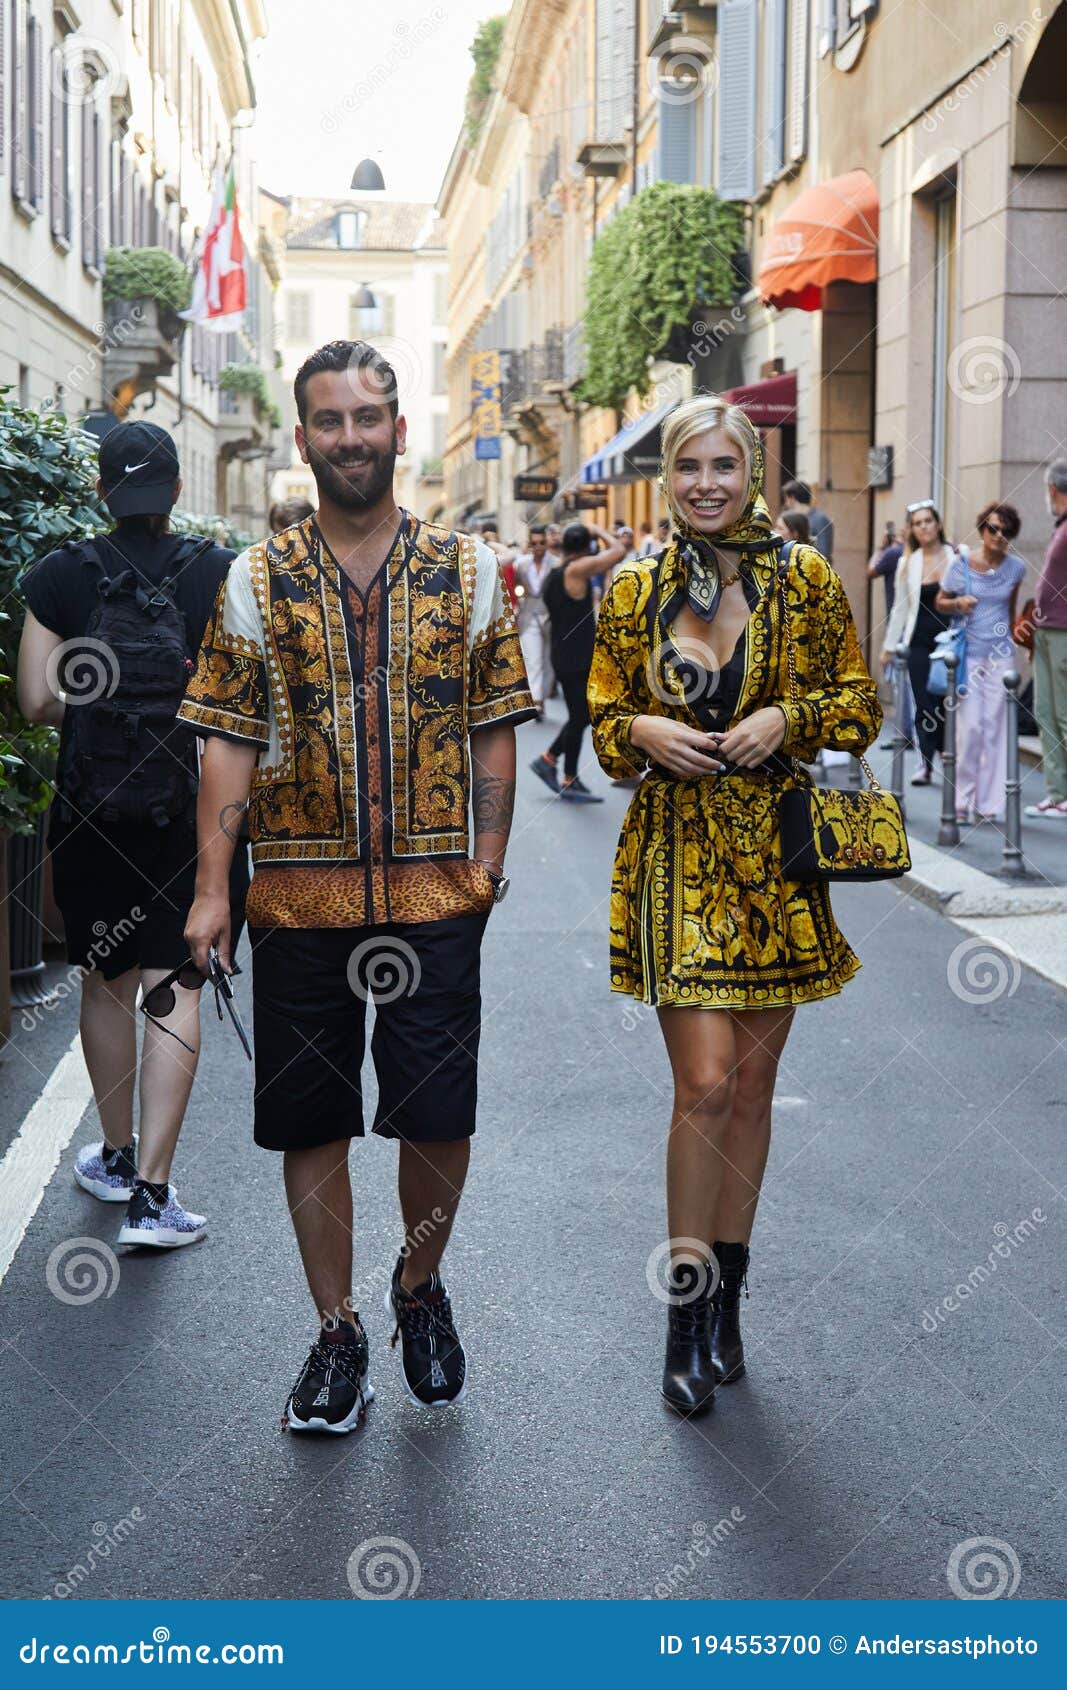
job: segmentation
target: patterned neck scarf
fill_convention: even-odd
[[[676,548],[685,568],[687,601],[693,612],[705,622],[711,622],[719,609],[722,591],[720,550],[738,553],[738,566],[743,570],[761,554],[776,553],[784,542],[772,532],[770,513],[763,497],[764,459],[758,440],[753,451],[745,503],[738,519],[711,539],[695,530],[675,511]]]

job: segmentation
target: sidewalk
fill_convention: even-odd
[[[913,867],[901,882],[911,896],[934,907],[965,931],[988,941],[1011,962],[1027,967],[1060,987],[1067,988],[1067,824],[1023,817],[1021,842],[1026,876],[1008,878],[1003,875],[1004,826],[988,822],[960,829],[960,843],[952,848],[937,846],[942,794],[939,779],[930,787],[913,788],[909,783],[917,761],[910,752],[905,759],[904,802]],[[1040,769],[1022,767],[1022,804],[1034,803],[1045,794]],[[891,776],[891,753],[877,746],[867,757],[877,778],[888,788]],[[824,783],[845,786],[850,771],[845,766],[818,777]]]

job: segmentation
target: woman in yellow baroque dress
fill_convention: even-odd
[[[676,537],[660,556],[620,566],[601,607],[588,692],[595,751],[605,772],[618,779],[647,770],[625,817],[615,858],[610,913],[612,988],[656,1007],[673,1074],[674,1100],[667,1154],[668,1340],[662,1393],[672,1407],[689,1415],[711,1408],[716,1383],[731,1383],[745,1371],[738,1316],[751,1232],[768,1152],[775,1077],[796,1005],[836,995],[861,965],[835,924],[825,883],[783,879],[778,824],[780,794],[800,779],[792,760],[811,761],[822,747],[860,753],[876,738],[882,717],[840,578],[812,546],[795,546],[788,557],[786,589],[797,679],[796,703],[791,703],[778,571],[779,548],[762,494],[763,460],[758,436],[744,411],[712,394],[680,404],[663,428],[663,485],[675,521]]]

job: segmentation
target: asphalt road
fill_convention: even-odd
[[[888,884],[838,890],[834,906],[865,967],[840,998],[799,1012],[780,1076],[773,1147],[744,1311],[750,1370],[701,1423],[672,1418],[657,1395],[666,1312],[649,1288],[645,1264],[665,1235],[662,1180],[670,1081],[654,1014],[606,989],[606,901],[612,849],[629,794],[589,773],[606,804],[577,810],[556,803],[523,768],[511,865],[515,886],[487,928],[481,1116],[473,1167],[446,1273],[472,1368],[466,1403],[432,1415],[403,1398],[380,1299],[399,1240],[392,1146],[372,1139],[353,1149],[358,1191],[357,1277],[378,1397],[358,1434],[322,1442],[281,1433],[279,1413],[314,1329],[274,1158],[250,1144],[248,1068],[213,1015],[175,1176],[183,1197],[212,1221],[206,1242],[165,1258],[124,1253],[111,1293],[72,1302],[48,1289],[48,1258],[65,1239],[112,1239],[119,1216],[77,1190],[69,1176],[74,1147],[97,1135],[86,1115],[0,1289],[5,1484],[0,1543],[4,1597],[346,1597],[378,1538],[420,1598],[909,1597],[944,1600],[985,1574],[972,1540],[993,1539],[994,1582],[1023,1599],[1063,1594],[1063,1337],[1065,1029],[1063,996]],[[13,1132],[77,1027],[73,997],[21,1032],[0,1073],[6,1131]],[[536,724],[520,730],[524,762],[549,734]]]

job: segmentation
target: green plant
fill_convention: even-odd
[[[97,440],[54,412],[29,410],[10,400],[11,388],[0,388],[0,602],[6,607],[0,621],[0,825],[18,833],[32,831],[36,814],[50,802],[57,736],[50,727],[27,723],[17,709],[13,681],[24,619],[24,604],[17,584],[27,568],[69,538],[83,538],[110,524],[107,514],[95,491]]]
[[[469,145],[474,146],[477,142],[481,127],[493,88],[493,77],[500,55],[506,22],[506,14],[491,16],[478,25],[470,50],[475,66],[467,91],[465,111],[466,134]]]
[[[218,380],[220,389],[248,394],[253,398],[257,411],[266,415],[273,427],[279,426],[281,421],[280,410],[273,398],[265,372],[256,364],[228,364],[221,369]]]
[[[107,250],[103,283],[104,301],[149,297],[176,312],[184,310],[191,303],[192,277],[178,258],[165,249],[156,247],[140,248],[118,247]]]
[[[255,536],[234,526],[230,519],[217,514],[205,515],[193,513],[175,507],[170,514],[170,531],[180,535],[201,535],[214,538],[217,544],[238,552],[243,550],[254,542]]]
[[[720,200],[711,188],[657,181],[642,191],[617,215],[598,238],[590,262],[585,323],[587,367],[579,397],[594,405],[621,410],[631,390],[643,396],[650,386],[649,364],[663,350],[673,331],[688,329],[696,311],[730,303],[736,284],[734,261],[743,239],[744,213],[738,205]]]

